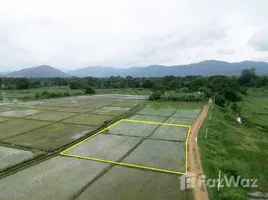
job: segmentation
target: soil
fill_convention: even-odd
[[[197,143],[197,138],[199,130],[201,126],[207,115],[209,107],[211,104],[211,100],[208,105],[204,106],[201,113],[192,126],[191,134],[189,140],[189,150],[188,155],[189,171],[192,173],[197,175],[196,178],[199,176],[203,175],[202,165],[201,164],[200,155]],[[205,184],[202,184],[200,188],[198,185],[198,181],[196,179],[194,189],[194,192],[195,200],[209,200],[207,189]]]

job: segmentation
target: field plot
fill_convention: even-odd
[[[112,104],[116,102],[114,101],[107,101],[99,100],[101,101],[96,101],[85,104],[82,106],[78,106],[82,108],[87,108],[92,109],[101,108],[106,106],[110,106]]]
[[[168,118],[164,116],[160,116],[144,115],[135,115],[133,116],[132,116],[128,119],[135,120],[147,121],[158,122],[163,122]]]
[[[37,129],[33,131],[27,132],[27,133],[10,138],[3,141],[10,143],[28,147],[45,150],[53,150],[65,145],[84,136],[89,133],[95,129],[95,127],[76,125],[60,123],[56,123]]]
[[[150,138],[166,140],[181,141],[185,141],[188,133],[188,129],[190,128],[184,127],[179,127],[173,126],[161,125],[150,137]]]
[[[150,115],[165,116],[169,116],[173,113],[174,113],[175,108],[162,108],[156,109],[154,106],[154,104],[149,104],[149,106],[148,106],[139,112],[139,114]]]
[[[7,121],[9,118],[0,117],[0,122]]]
[[[194,118],[178,118],[172,116],[180,109],[196,110],[202,107],[192,107],[186,108],[178,103],[164,103],[160,102],[152,106],[148,105],[142,111],[125,120],[120,121],[60,153],[63,156],[57,156],[32,166],[0,180],[0,199],[10,200],[17,199],[25,200],[54,199],[60,200],[71,199],[81,200],[85,199],[103,200],[114,199],[145,200],[149,199],[164,200],[184,200],[189,199],[184,191],[180,190],[180,177],[187,169],[187,145],[187,137]],[[44,150],[52,150],[86,135],[86,131],[94,130],[100,125],[114,117],[102,112],[107,107],[117,107],[131,109],[136,101],[129,96],[109,95],[95,95],[89,96],[65,98],[60,101],[82,101],[87,103],[72,107],[64,105],[69,105],[58,101],[54,104],[47,107],[61,107],[54,113],[63,112],[75,114],[69,118],[51,123],[44,121],[36,121],[48,124],[22,134],[8,138],[5,142],[7,142]],[[188,125],[175,125],[183,120],[187,120]],[[99,107],[99,103],[104,102],[109,104]],[[80,113],[80,108],[85,109]],[[1,125],[8,122],[1,122]]]
[[[121,162],[125,163],[129,163],[141,166],[144,166],[153,168],[157,168],[166,170],[170,170],[174,172],[178,172],[185,173],[186,169],[185,162],[186,157],[185,154],[184,143],[155,140],[145,140],[141,145],[130,154],[128,157]]]
[[[185,173],[187,166],[187,144],[187,136],[190,132],[190,126],[175,124],[167,124],[159,122],[153,122],[132,120],[124,119],[104,129],[96,134],[73,146],[62,152],[61,155],[110,163],[158,171],[177,174],[181,174]],[[165,141],[166,138],[174,141]],[[167,128],[163,126],[170,126],[173,128]],[[176,139],[181,141],[176,141]]]
[[[89,182],[93,179],[104,169],[108,166],[108,164],[78,159],[74,161],[72,158],[64,157],[55,157],[51,159],[18,172],[10,176],[4,178],[0,180],[0,199],[7,200],[13,200],[17,199],[24,200],[38,200],[42,199],[61,200],[71,199],[83,187]]]
[[[60,108],[56,110],[58,111],[65,112],[80,113],[87,112],[93,109],[80,108],[78,107],[66,107],[64,108]]]
[[[78,196],[77,200],[87,200],[91,199],[98,200],[149,200],[186,200],[184,192],[180,190],[180,183],[179,176],[177,175],[158,173],[150,171],[146,171],[132,168],[128,168],[119,166],[115,166],[109,171],[104,175],[96,181],[89,187],[79,196]]]
[[[3,106],[0,106],[0,112],[2,112],[12,110],[12,108]]]
[[[123,156],[141,140],[139,138],[131,137],[126,137],[114,135],[106,135],[100,134],[90,139],[70,150],[65,153],[68,154],[77,155],[79,156],[97,158],[108,160],[116,161],[118,160]]]
[[[9,137],[17,135],[21,133],[27,132],[32,130],[46,125],[50,123],[49,122],[37,121],[33,120],[21,119],[14,119],[2,122],[1,121],[0,130],[1,134],[0,136],[0,140],[2,140]]]
[[[135,106],[141,102],[141,101],[136,100],[134,101],[135,100],[130,101],[132,100],[125,101],[127,100],[119,102],[118,102],[114,104],[113,105],[113,106],[122,107],[131,107]]]
[[[4,147],[0,146],[0,171],[4,169],[12,166],[24,161],[32,158],[38,154],[36,154],[30,151],[28,151],[17,149],[6,147]]]
[[[112,120],[117,115],[124,113],[143,100],[135,100],[137,96],[128,96],[127,99],[123,96],[109,95],[89,95],[87,96],[80,96],[54,99],[50,99],[42,101],[37,101],[19,102],[21,101],[0,103],[0,140],[4,143],[11,145],[15,148],[16,145],[30,149],[42,150],[46,152],[56,150],[89,134],[97,129],[108,121]],[[111,106],[112,104],[120,102],[130,107]],[[20,163],[19,159],[16,164]],[[93,110],[97,114],[92,113]]]
[[[97,114],[116,115],[114,116],[124,113],[130,109],[131,108],[123,107],[102,107],[104,108],[97,109],[92,111],[92,113]]]
[[[62,112],[46,111],[48,112],[44,112],[37,114],[26,117],[28,119],[42,120],[47,121],[57,121],[65,119],[73,116],[77,114],[75,113]]]
[[[195,120],[194,118],[181,118],[173,117],[173,116],[171,117],[164,122],[168,123],[177,124],[181,124],[192,125]]]
[[[199,114],[201,111],[201,109],[190,110],[186,109],[180,109],[176,111],[172,116],[172,117],[183,118],[191,118],[195,119]]]
[[[81,114],[65,120],[63,122],[76,124],[89,125],[98,126],[102,124],[103,124],[104,121],[110,120],[114,117],[112,116],[102,115],[86,114]]]
[[[125,121],[123,121],[111,127],[103,132],[106,134],[117,134],[121,135],[138,136],[145,137],[152,133],[158,126],[157,124],[147,124],[134,122],[132,123]]]
[[[7,117],[23,117],[28,116],[39,113],[41,111],[35,110],[12,110],[8,111],[2,112],[1,111],[0,116]]]

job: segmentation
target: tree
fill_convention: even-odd
[[[80,86],[79,81],[79,80],[75,78],[76,79],[72,79],[70,82],[70,87],[69,85],[70,89],[79,89]]]
[[[25,78],[17,78],[16,81],[16,89],[20,90],[24,89],[28,89],[29,87],[29,79]]]
[[[256,73],[256,69],[254,68],[250,68],[252,69],[246,69],[242,70],[241,75],[239,79],[239,83],[243,86],[248,86],[250,82],[250,81],[258,79],[257,78]]]
[[[157,91],[153,93],[149,96],[149,100],[160,100],[163,94],[161,91]]]
[[[218,106],[224,107],[226,101],[224,97],[218,94],[216,94],[215,97],[215,104],[220,105]]]

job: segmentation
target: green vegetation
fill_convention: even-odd
[[[134,77],[128,76],[124,78],[119,76],[106,78],[98,78],[90,77],[80,78],[76,77],[60,78],[33,78],[29,79],[23,78],[16,78],[0,77],[0,83],[2,90],[12,94],[11,90],[18,90],[17,93],[21,93],[20,90],[31,89],[36,88],[37,92],[32,91],[26,95],[22,96],[23,98],[28,99],[51,98],[87,94],[92,94],[101,92],[104,93],[139,94],[151,94],[151,91],[154,91],[153,95],[149,98],[152,100],[160,100],[158,99],[174,101],[202,101],[206,98],[217,95],[218,102],[222,107],[226,100],[234,102],[241,100],[241,94],[246,94],[246,90],[245,87],[250,86],[262,87],[268,85],[268,80],[267,76],[257,77],[255,69],[246,69],[241,72],[241,77],[232,76],[234,77],[220,76],[220,75],[209,77],[195,76],[177,77],[173,76],[157,77],[150,77],[146,78],[142,77]],[[65,90],[57,91],[57,87],[65,88]],[[54,88],[50,91],[45,88]],[[161,94],[165,92],[165,96]]]
[[[236,115],[230,109],[214,106],[214,110],[209,110],[212,114],[212,119],[207,118],[203,124],[198,136],[198,141],[203,169],[207,179],[213,178],[214,179],[218,179],[218,171],[222,171],[222,178],[225,174],[228,177],[234,176],[236,178],[239,176],[246,179],[258,179],[259,188],[242,188],[241,186],[228,188],[226,187],[220,189],[219,193],[216,188],[208,188],[210,199],[217,199],[221,200],[232,199],[241,200],[248,199],[248,195],[247,192],[251,191],[256,191],[267,192],[268,184],[268,172],[266,168],[268,161],[268,137],[267,133],[258,130],[254,128],[250,128],[245,124],[240,124],[236,122]],[[206,132],[206,128],[208,128],[208,132],[207,139],[205,139]]]
[[[172,101],[189,102],[196,102],[203,101],[207,98],[205,94],[206,93],[199,92],[185,93],[174,91],[170,91],[163,93],[161,91],[157,91],[155,92],[149,96],[149,100],[155,100],[168,101]]]
[[[253,88],[249,90],[248,94],[249,95],[244,97],[244,101],[240,102],[238,105],[238,110],[241,115],[243,120],[246,121],[247,124],[252,127],[256,127],[267,132],[268,130],[268,90],[263,88],[261,89]]]

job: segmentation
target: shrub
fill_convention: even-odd
[[[157,91],[153,93],[149,96],[149,100],[154,100],[152,101],[160,100],[162,96],[163,93],[161,91]]]
[[[95,94],[96,93],[94,89],[92,87],[88,86],[85,88],[85,92],[83,93],[88,94]]]
[[[220,107],[224,107],[226,101],[224,97],[218,94],[216,94],[215,97],[215,104],[219,105]]]

